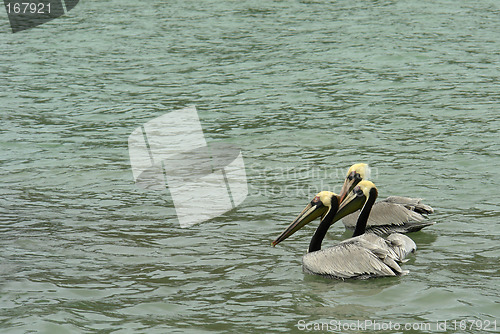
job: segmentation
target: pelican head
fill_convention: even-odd
[[[363,180],[359,181],[357,185],[353,187],[353,190],[347,194],[344,199],[340,204],[338,210],[333,219],[335,222],[350,214],[362,208],[370,197],[375,200],[378,194],[378,191],[375,185],[371,181]]]
[[[368,164],[363,163],[359,163],[351,166],[348,171],[345,181],[343,185],[339,196],[341,203],[346,195],[353,190],[353,189],[360,181],[368,179],[370,176],[370,169]]]
[[[276,246],[276,245],[290,236],[307,224],[320,216],[322,220],[332,209],[336,212],[339,204],[339,200],[338,195],[332,192],[326,191],[320,191],[313,199],[302,211],[297,217],[278,238],[272,242],[272,246]]]

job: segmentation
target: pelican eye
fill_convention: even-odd
[[[364,195],[364,194],[362,190],[358,185],[357,188],[356,186],[353,190],[354,192],[357,196],[361,196]]]
[[[361,181],[362,179],[361,175],[357,173],[356,173],[354,177],[355,179]]]
[[[319,196],[317,196],[311,201],[311,205],[315,206],[320,207],[324,206],[324,204],[321,200]]]

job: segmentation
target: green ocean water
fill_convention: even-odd
[[[500,3],[496,1],[170,1],[82,1],[65,16],[35,28],[12,34],[6,12],[0,9],[0,333],[284,333],[439,332],[437,325],[446,321],[447,331],[464,333],[497,332],[500,326],[499,269],[500,135]],[[419,197],[436,209],[430,218],[437,224],[411,236],[419,249],[403,267],[411,272],[407,276],[359,281],[334,281],[302,274],[301,259],[317,224],[312,223],[274,249],[269,244],[320,190],[339,191],[348,167],[355,162],[369,162],[380,196],[398,195]],[[139,188],[134,184],[127,143],[130,132],[153,118],[195,104],[207,142],[240,146],[247,173],[249,195],[241,205],[217,218],[182,230],[179,225],[169,190],[151,192]],[[330,229],[325,247],[350,236],[339,222]],[[337,328],[338,321],[344,324],[378,322],[381,328]]]

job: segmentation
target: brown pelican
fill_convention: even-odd
[[[374,204],[367,224],[367,231],[382,235],[394,232],[405,233],[418,231],[425,227],[435,224],[426,220],[425,214],[429,214],[434,212],[433,208],[427,205],[423,204],[419,198],[412,198],[397,196],[391,196]],[[349,192],[362,180],[367,180],[370,176],[370,170],[369,165],[362,163],[352,165],[349,169],[344,183],[339,196],[341,202]],[[341,219],[347,229],[354,230],[359,213],[354,213]]]
[[[398,233],[393,233],[385,239],[372,233],[365,233],[367,220],[378,193],[374,184],[369,181],[360,181],[339,206],[339,196],[333,193],[324,191],[319,193],[307,206],[292,223],[272,244],[274,246],[284,240],[306,224],[318,217],[322,217],[321,222],[314,234],[309,245],[308,253],[304,255],[302,260],[304,272],[337,279],[356,278],[363,278],[404,275],[408,272],[401,269],[397,262],[403,262],[406,255],[416,250],[416,244],[408,237]],[[352,239],[345,240],[333,247],[321,250],[321,243],[329,227],[336,221],[362,207]]]

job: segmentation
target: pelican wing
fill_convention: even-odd
[[[384,201],[386,202],[399,204],[404,206],[408,209],[412,211],[414,211],[421,214],[430,214],[434,212],[434,210],[431,206],[421,203],[422,199],[418,198],[413,198],[398,196],[388,196]]]
[[[305,254],[303,258],[303,267],[305,272],[335,278],[345,279],[346,278],[364,278],[380,276],[391,276],[402,275],[406,273],[400,267],[397,263],[402,260],[386,240],[371,233],[348,239],[333,247]]]
[[[387,199],[374,204],[370,213],[367,224],[367,231],[373,230],[376,234],[387,234],[391,232],[408,232],[417,231],[424,227],[435,224],[432,222],[424,221],[427,219],[420,213],[409,209],[415,206],[419,199],[413,199],[409,198],[392,196]],[[359,211],[354,213],[343,218],[342,220],[346,228],[350,229],[354,229],[359,215]],[[431,212],[429,209],[427,212]]]
[[[366,233],[358,237],[345,240],[344,242],[349,242],[349,241],[357,238],[356,243],[362,247],[368,249],[377,254],[382,258],[383,254],[398,262],[404,262],[404,260],[407,255],[416,251],[416,245],[414,241],[407,236],[400,233],[393,233],[385,239],[373,233]]]

